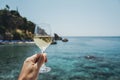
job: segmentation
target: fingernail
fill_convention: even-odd
[[[43,53],[43,56],[46,56],[46,53]]]

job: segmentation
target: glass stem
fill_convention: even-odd
[[[44,49],[41,49],[41,53],[43,54],[44,53]]]
[[[46,67],[45,63],[43,63],[41,67],[44,68]],[[44,52],[44,50],[42,48],[41,51],[42,55]]]

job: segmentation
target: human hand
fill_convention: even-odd
[[[27,58],[24,62],[21,72],[19,76],[18,80],[37,80],[39,72],[40,67],[41,67],[44,62],[47,62],[46,54],[36,54],[32,56]]]

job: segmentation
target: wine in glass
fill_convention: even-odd
[[[34,41],[37,46],[41,49],[41,53],[45,53],[44,52],[46,49],[51,43],[52,42],[51,29],[49,24],[41,23],[43,24],[37,25],[36,25],[34,33]],[[50,71],[52,69],[50,67],[46,67],[45,63],[44,65],[43,63],[42,67],[41,67],[39,72],[41,73],[45,73]]]

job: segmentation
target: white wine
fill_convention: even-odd
[[[39,48],[43,51],[45,51],[46,48],[50,45],[52,41],[52,37],[48,36],[35,36],[34,39],[34,41]]]

